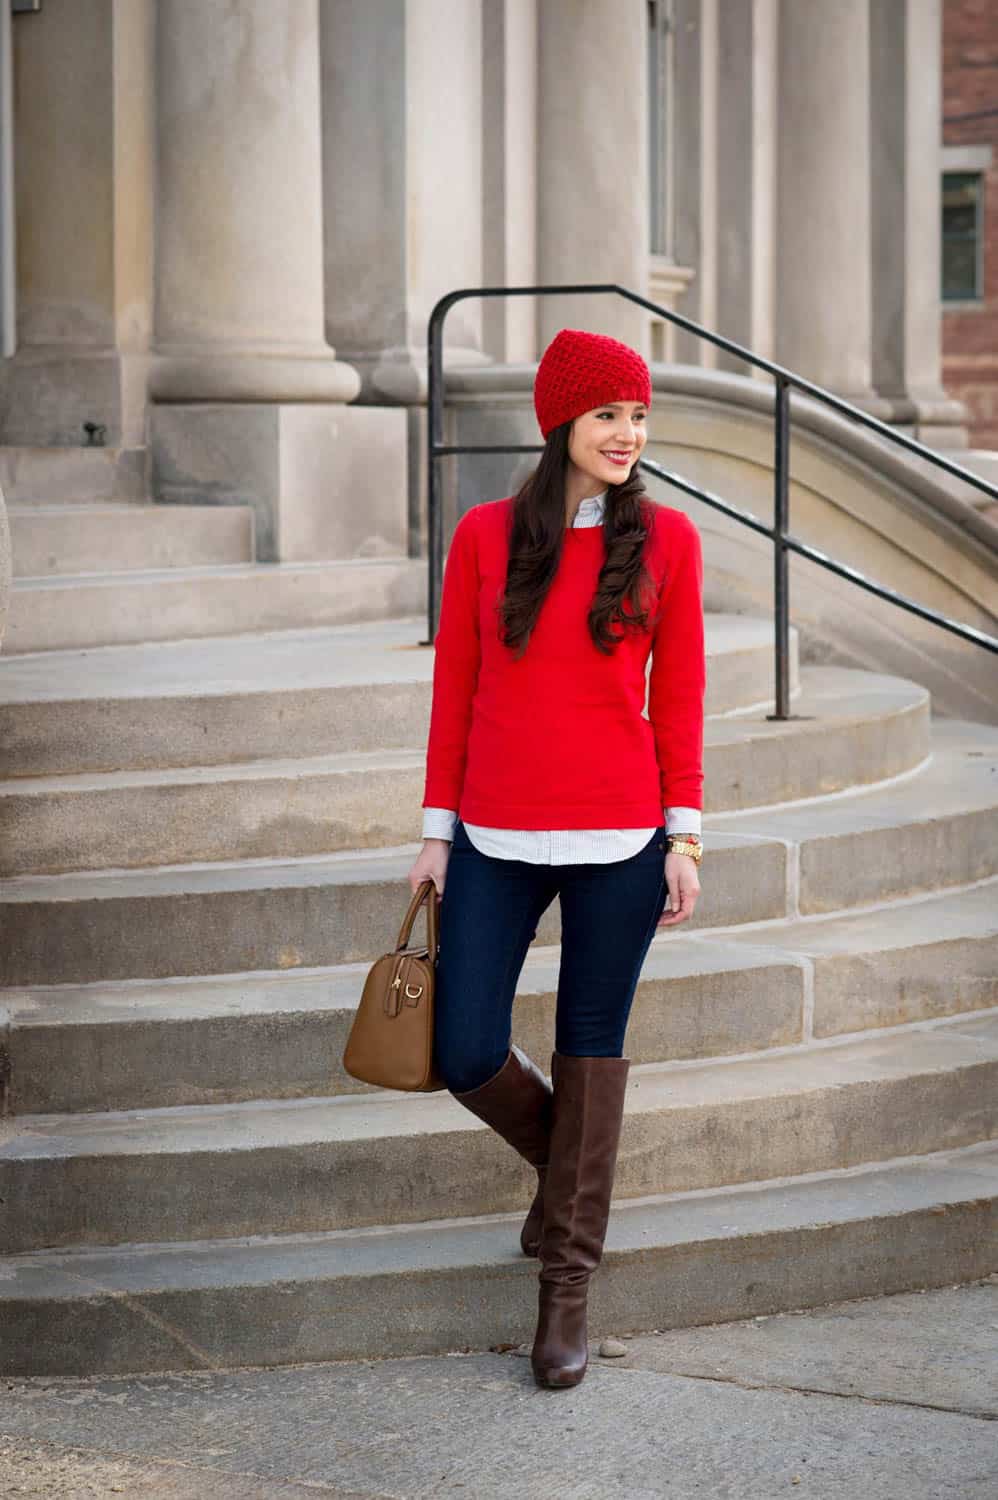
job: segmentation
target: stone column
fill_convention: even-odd
[[[941,330],[939,196],[942,125],[941,57],[942,35],[941,0],[879,0],[871,8],[871,68],[872,174],[875,191],[872,198],[873,352],[873,378],[878,394],[890,402],[892,420],[910,427],[916,435],[931,443],[966,442],[965,408],[945,394],[941,378]]]
[[[11,49],[11,13],[8,5],[0,8],[0,310],[0,363],[12,353],[15,345],[15,331],[12,324],[15,301],[14,268],[9,257],[14,254],[15,240],[13,229],[13,157],[11,136],[13,76]],[[10,540],[4,494],[0,487],[0,649],[4,638],[12,571]]]
[[[426,326],[435,301],[458,285],[482,285],[482,20],[480,0],[321,0],[322,141],[325,206],[324,272],[327,334],[363,376],[363,399],[419,403],[426,399]],[[456,305],[444,325],[448,364],[481,364],[482,304],[472,300]]]
[[[10,6],[0,6],[0,360],[9,357],[16,350],[16,236],[14,190],[13,126],[13,70],[11,26],[12,18]]]
[[[355,371],[336,361],[323,333],[322,200],[317,0],[239,0],[159,0],[157,7],[158,105],[158,209],[154,395],[161,400],[351,400],[359,388]]]
[[[719,28],[716,0],[674,0],[674,108],[675,148],[673,154],[675,215],[675,256],[678,263],[694,270],[693,278],[678,304],[678,311],[711,329],[717,328],[718,264],[717,244],[718,184],[717,92]],[[673,355],[679,362],[714,367],[718,353],[708,342],[678,329],[672,339]]]
[[[15,164],[18,253],[16,354],[0,364],[0,439],[9,445],[85,445],[85,422],[102,429],[106,446],[134,448],[144,443],[146,379],[151,325],[153,173],[153,0],[47,0],[40,12],[15,15],[12,29],[16,99]]]
[[[157,15],[159,189],[152,418],[153,482],[158,499],[216,499],[251,503],[256,510],[258,555],[268,560],[305,560],[405,550],[404,487],[404,423],[345,406],[361,388],[356,370],[336,358],[325,338],[318,0],[158,0]]]
[[[489,0],[483,10],[482,64],[483,72],[482,172],[483,192],[483,280],[489,286],[537,284],[537,0]],[[531,362],[537,358],[537,307],[533,298],[486,300],[482,308],[484,346],[491,357],[502,363]]]
[[[410,554],[424,555],[426,542],[426,350],[429,315],[439,298],[456,287],[483,285],[483,111],[482,0],[320,0],[326,332],[362,376],[361,402],[396,404],[407,431],[408,464],[406,482]],[[451,309],[444,326],[445,367],[488,365],[482,346],[483,304],[470,298]],[[453,515],[452,465],[445,472],[446,514]]]
[[[645,0],[539,0],[539,75],[538,270],[541,283],[614,282],[646,295],[649,263],[646,14]],[[586,298],[546,298],[540,308],[540,344],[544,347],[561,327],[580,327],[618,337],[648,355],[648,314],[620,299],[599,296]]]
[[[869,0],[782,0],[780,13],[779,88],[777,325],[776,356],[779,362],[839,394],[883,412],[883,403],[874,402],[871,385],[872,333],[870,235],[870,93]]]
[[[774,347],[776,139],[778,0],[725,0],[718,9],[717,163],[717,196],[722,208],[717,228],[716,330],[771,359]],[[719,350],[716,367],[744,374],[752,372],[742,361]]]

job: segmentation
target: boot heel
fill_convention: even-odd
[[[588,1362],[587,1285],[570,1286],[542,1283],[539,1288],[538,1325],[531,1360],[535,1380],[540,1385],[552,1389],[572,1387],[580,1383],[586,1372]]]

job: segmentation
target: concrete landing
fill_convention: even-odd
[[[880,1500],[984,1500],[998,1489],[998,1370],[994,1359],[998,1277],[961,1286],[832,1304],[826,1308],[624,1339],[624,1356],[602,1359],[594,1342],[586,1380],[572,1392],[545,1392],[534,1387],[525,1350],[127,1379],[11,1382],[0,1417],[0,1489],[33,1500],[80,1500],[122,1494],[136,1500],[355,1500],[420,1500],[447,1496],[478,1500],[653,1500],[768,1499],[785,1494],[824,1500],[847,1495],[874,1495]]]

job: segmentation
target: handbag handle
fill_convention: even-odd
[[[438,943],[438,896],[435,883],[432,879],[425,879],[419,886],[412,897],[409,906],[403,919],[395,952],[403,950],[408,944],[416,916],[422,903],[427,900],[426,916],[427,920],[427,944],[430,962],[435,962],[437,957]]]

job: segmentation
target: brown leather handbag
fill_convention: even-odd
[[[368,974],[343,1055],[343,1066],[352,1077],[385,1088],[413,1091],[435,1091],[446,1087],[435,1071],[433,1061],[434,1019],[433,1004],[439,921],[437,889],[432,879],[426,879],[414,893],[402,923],[396,948],[376,960]],[[423,947],[409,947],[409,939],[415,919],[424,900],[426,904],[427,944]]]

